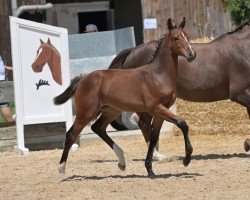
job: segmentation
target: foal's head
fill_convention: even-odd
[[[37,54],[35,60],[32,64],[32,68],[34,72],[41,72],[43,68],[44,65],[53,58],[53,53],[51,43],[49,37],[47,43],[44,43],[40,38],[40,42],[41,44],[37,51]]]
[[[196,56],[196,52],[194,51],[189,43],[189,38],[188,34],[183,31],[183,29],[185,26],[186,21],[185,16],[182,21],[178,27],[172,25],[172,20],[169,18],[167,23],[169,31],[170,43],[170,47],[173,55],[180,55],[186,57],[186,59],[190,62],[194,60]]]

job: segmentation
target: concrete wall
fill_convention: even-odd
[[[59,4],[54,4],[53,8],[51,10],[47,11],[47,23],[51,25],[67,28],[69,32],[69,34],[75,34],[79,33],[78,14],[79,13],[83,12],[106,11],[110,10],[109,6],[109,2],[100,2],[80,3]]]
[[[113,31],[95,32],[96,33],[79,34],[69,35],[70,74],[71,78],[73,78],[78,75],[83,74],[89,73],[95,70],[107,69],[109,65],[117,54],[121,51],[125,49],[130,48],[135,46],[134,30],[132,26],[128,28],[126,28]]]

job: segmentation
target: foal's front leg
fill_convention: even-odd
[[[152,169],[152,159],[155,146],[157,143],[159,139],[159,135],[162,124],[164,120],[162,118],[154,117],[151,128],[150,142],[147,155],[145,162],[145,166],[147,170],[148,174],[148,176],[152,179],[154,179],[156,177]]]
[[[141,130],[143,134],[143,136],[148,146],[149,146],[150,143],[151,133],[152,128],[151,123],[153,116],[152,116],[148,113],[137,113],[139,117],[138,125]],[[159,139],[154,149],[153,155],[153,159],[158,160],[156,161],[161,161],[165,159],[166,157],[166,155],[161,154],[159,151]],[[159,126],[159,132],[161,128]]]
[[[185,148],[186,156],[183,161],[184,166],[188,166],[189,162],[190,164],[191,155],[193,151],[193,149],[189,139],[188,130],[188,126],[184,120],[180,118],[179,118],[164,106],[165,105],[159,104],[158,107],[157,105],[153,111],[153,115],[156,116],[160,117],[169,122],[173,123],[179,127],[182,131],[184,136],[185,144]]]

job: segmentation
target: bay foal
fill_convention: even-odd
[[[188,41],[188,36],[183,30],[185,23],[185,17],[179,27],[173,27],[171,19],[168,19],[168,24],[169,34],[163,37],[161,44],[155,54],[153,62],[149,64],[139,68],[124,70],[99,70],[91,73],[81,78],[75,78],[67,89],[60,95],[54,99],[54,103],[58,105],[66,102],[71,96],[75,95],[76,118],[72,127],[67,131],[66,135],[65,144],[59,167],[59,172],[64,179],[66,163],[69,151],[72,145],[76,140],[79,134],[85,126],[99,114],[101,115],[91,128],[98,135],[114,150],[119,160],[118,166],[121,170],[125,170],[125,161],[122,149],[107,135],[106,130],[108,124],[119,116],[122,111],[147,112],[154,116],[152,124],[152,132],[145,164],[148,174],[150,178],[155,178],[152,168],[152,160],[153,150],[159,137],[159,132],[158,130],[161,126],[162,119],[176,124],[182,131],[184,136],[186,156],[183,161],[185,167],[189,164],[192,152],[192,147],[188,135],[188,127],[185,121],[170,112],[168,108],[173,104],[176,98],[176,85],[178,65],[178,56],[184,56],[190,61],[194,60],[195,54]]]

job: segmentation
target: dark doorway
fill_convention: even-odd
[[[86,12],[78,13],[79,31],[79,33],[84,33],[86,25],[91,24],[95,24],[98,28],[99,31],[105,31],[113,29],[108,20],[110,17],[110,12],[108,11],[99,11],[97,12]]]
[[[118,29],[127,27],[132,26],[134,27],[136,43],[138,45],[142,43],[143,43],[143,27],[142,20],[143,22],[142,15],[142,5],[141,0],[125,0],[127,1],[121,0],[114,0],[115,18],[115,28]]]

